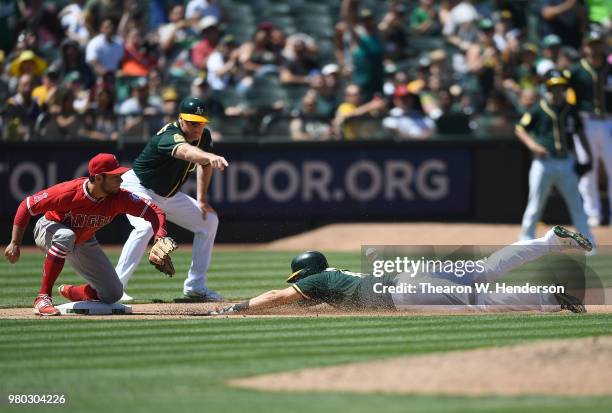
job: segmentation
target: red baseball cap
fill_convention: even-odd
[[[120,166],[120,165],[115,155],[110,154],[106,153],[100,153],[92,158],[89,162],[88,169],[90,176],[94,176],[98,174],[109,174],[113,175],[122,174],[130,169],[130,168]]]

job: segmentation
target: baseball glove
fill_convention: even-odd
[[[170,253],[177,249],[177,245],[173,239],[169,237],[165,237],[157,239],[153,246],[150,253],[149,261],[155,268],[171,277],[176,273],[170,256]]]

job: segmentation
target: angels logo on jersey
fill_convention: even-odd
[[[37,195],[35,195],[31,198],[33,199],[33,203],[38,203],[39,201],[48,197],[48,193],[46,192],[42,192],[44,193]]]
[[[62,222],[66,224],[69,228],[81,228],[85,227],[96,228],[100,228],[110,223],[112,219],[108,216],[99,215],[77,214],[68,213],[64,217]]]

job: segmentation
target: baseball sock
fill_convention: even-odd
[[[83,285],[73,286],[69,291],[69,296],[72,301],[90,301],[97,300],[98,296],[96,290],[88,284],[81,284]]]
[[[47,252],[43,267],[43,271],[41,284],[41,288],[39,294],[46,294],[52,297],[52,290],[55,282],[62,270],[64,265],[67,252],[63,250],[55,245],[52,245],[48,252]]]

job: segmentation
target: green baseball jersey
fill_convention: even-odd
[[[301,279],[291,286],[305,298],[320,301],[336,307],[344,308],[373,309],[393,309],[394,305],[390,293],[376,293],[374,286],[377,282],[387,286],[395,285],[393,276],[389,275],[378,277],[333,268],[329,268],[324,271]],[[382,290],[377,288],[378,292]]]
[[[576,96],[576,103],[578,110],[593,113],[596,115],[603,115],[610,112],[610,108],[606,106],[605,89],[609,74],[610,65],[605,63],[601,68],[597,69],[590,65],[585,59],[581,59],[578,63],[573,66],[571,72],[570,80]]]
[[[197,142],[189,143],[186,139],[177,122],[173,122],[166,125],[154,136],[150,140],[134,162],[133,169],[143,186],[164,197],[170,197],[176,194],[192,172],[196,169],[197,164],[173,157],[179,145],[190,144],[208,152],[212,152],[212,138],[208,129],[204,129],[203,134]]]
[[[567,156],[572,144],[572,134],[582,131],[582,122],[574,105],[565,104],[560,107],[554,107],[543,99],[530,110],[524,114],[517,125],[517,127],[525,129],[535,141],[546,148],[553,157],[563,157]]]

